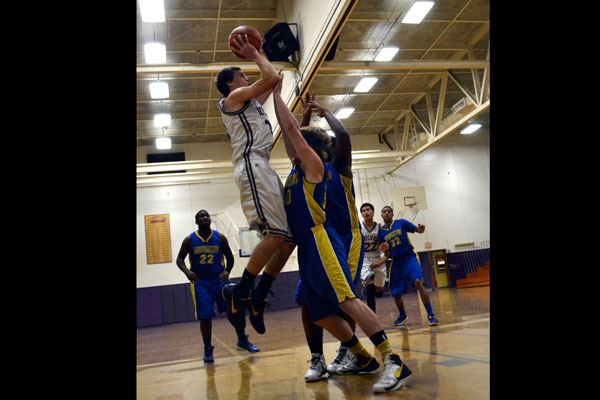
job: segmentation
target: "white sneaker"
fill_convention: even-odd
[[[334,361],[327,366],[327,372],[331,374],[335,374],[347,363],[351,360],[352,354],[348,347],[340,346],[337,352],[337,356]]]
[[[336,372],[341,375],[358,374],[374,373],[380,366],[379,362],[373,357],[367,361],[365,365],[360,366],[357,359],[354,354],[350,353],[349,360],[346,364]]]
[[[322,354],[312,353],[311,364],[304,377],[307,382],[317,381],[328,377],[327,369],[324,357]]]
[[[394,354],[386,355],[384,362],[384,372],[378,381],[374,384],[373,389],[375,393],[394,391],[399,389],[404,385],[406,380],[411,374],[410,370],[400,359],[398,355]]]

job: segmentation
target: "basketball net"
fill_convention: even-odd
[[[409,219],[410,219],[410,222],[414,222],[419,211],[418,205],[418,201],[413,203],[407,204],[408,209],[404,212],[402,214],[402,218]],[[407,218],[404,217],[404,214],[407,214]]]

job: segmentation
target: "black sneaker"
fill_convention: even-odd
[[[233,283],[223,286],[221,293],[224,300],[226,304],[226,309],[227,317],[232,326],[237,330],[245,328],[245,306],[243,301],[235,294],[235,290],[236,284]]]
[[[243,315],[244,309],[244,303],[238,296],[235,292],[236,285],[238,285],[234,283],[226,284],[222,289],[222,296],[226,303],[227,310],[231,312],[231,314],[235,315],[240,311]]]
[[[266,300],[256,301],[250,297],[249,306],[249,320],[252,326],[256,332],[260,334],[264,334],[266,330],[264,322],[264,310],[266,305],[268,304]]]
[[[214,346],[206,346],[205,344],[204,349],[204,355],[203,359],[205,363],[210,363],[214,362],[213,353]]]
[[[248,339],[248,335],[245,335],[243,339],[237,341],[237,348],[240,350],[245,350],[251,353],[254,353],[259,351],[260,349],[255,345],[251,343]]]

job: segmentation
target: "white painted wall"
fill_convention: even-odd
[[[387,171],[379,169],[360,170],[359,174],[367,174],[368,190],[361,188],[356,175],[355,180],[357,206],[368,201],[376,207],[376,220],[381,221],[380,209],[389,202],[384,183],[389,188],[405,186],[425,186],[429,210],[419,212],[414,222],[425,224],[427,228],[425,233],[411,235],[411,240],[417,251],[424,250],[425,241],[431,241],[433,249],[444,248],[454,251],[454,244],[469,241],[481,242],[489,239],[489,133],[466,135],[456,134],[431,147],[398,170],[385,183],[380,177]],[[183,283],[188,282],[174,262],[183,238],[197,228],[193,217],[199,209],[206,209],[212,214],[227,213],[239,227],[247,226],[239,201],[239,193],[234,181],[227,183],[193,184],[168,186],[152,188],[137,188],[137,287],[146,287]],[[170,213],[173,263],[146,265],[144,215]],[[235,264],[232,277],[240,277],[248,259],[235,255]],[[295,256],[288,261],[283,271],[298,270]],[[365,142],[364,148],[368,140],[358,136],[356,143]],[[236,253],[238,248],[232,242],[232,250]]]
[[[382,207],[389,204],[391,200],[389,192],[392,187],[425,186],[428,209],[417,214],[414,222],[426,225],[425,234],[415,234],[410,236],[411,241],[417,251],[425,250],[424,245],[426,241],[432,242],[432,249],[447,249],[454,252],[456,243],[489,241],[489,208],[490,204],[489,171],[489,133],[481,133],[472,135],[463,135],[455,134],[425,151],[396,171],[384,181],[382,177],[387,170],[379,169],[366,170],[368,178],[368,199],[366,196],[367,190],[360,188],[355,177],[355,185],[357,193],[357,207],[364,202],[372,203],[375,207],[376,220],[381,221],[380,212]]]

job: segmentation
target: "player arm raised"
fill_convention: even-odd
[[[313,183],[317,183],[322,181],[324,174],[324,167],[320,158],[312,148],[308,144],[302,135],[299,128],[298,122],[285,103],[281,95],[282,79],[275,85],[273,90],[274,100],[277,117],[284,136],[287,135],[297,156],[302,163],[305,176],[308,181]],[[281,78],[284,77],[280,71]]]
[[[189,252],[190,244],[190,240],[188,235],[183,241],[180,250],[176,259],[176,263],[179,268],[186,276],[192,283],[198,279],[196,274],[188,269],[185,263],[185,259]]]
[[[249,59],[255,62],[261,71],[261,78],[249,86],[241,87],[234,90],[230,93],[225,102],[228,109],[238,109],[247,101],[254,98],[263,103],[268,97],[273,86],[281,79],[278,75],[275,69],[268,60],[253,46],[249,42],[246,34],[242,35],[237,34],[232,47],[246,59]]]
[[[284,142],[285,149],[289,159],[293,163],[299,162],[299,160],[291,141],[290,140],[288,136],[289,135],[284,134],[283,129],[282,127],[282,135],[281,135]],[[275,106],[275,111],[276,117],[281,126],[281,120],[282,120],[279,114],[278,108],[279,107]],[[275,96],[274,98],[274,103],[275,101]]]
[[[317,112],[319,116],[325,118],[335,135],[336,141],[336,150],[333,162],[342,175],[349,177],[352,177],[352,147],[350,138],[348,132],[344,126],[331,112],[314,101],[314,94],[313,99],[309,104],[312,110]]]

